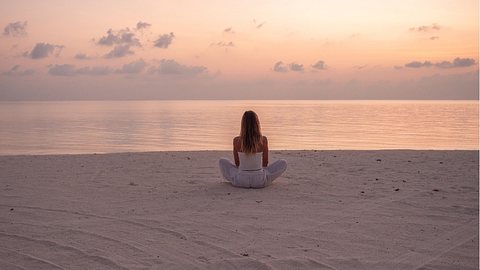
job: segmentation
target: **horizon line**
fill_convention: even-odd
[[[75,101],[469,101],[467,102],[474,101],[480,102],[480,99],[221,99],[223,98],[215,99],[204,99],[199,98],[195,99],[11,99],[1,100],[0,98],[0,103],[15,102],[52,102]]]

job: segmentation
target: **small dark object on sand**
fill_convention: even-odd
[[[263,201],[261,200],[256,200],[257,203],[261,203]]]
[[[228,192],[227,195],[230,195],[232,193]]]
[[[363,191],[361,191],[361,193],[366,193]]]
[[[383,160],[379,159],[376,159],[377,162],[381,162]]]
[[[15,208],[11,208],[10,211],[13,211],[14,209]]]
[[[187,160],[191,160],[191,158],[189,157],[187,157]]]
[[[406,161],[409,162],[411,162],[411,160]]]
[[[406,180],[402,180],[402,182],[406,183],[407,181]]]
[[[443,162],[439,162],[439,164],[443,164]]]
[[[439,192],[439,189],[434,189],[431,191]]]
[[[247,253],[241,253],[242,256],[248,257],[250,255]]]
[[[399,191],[401,189],[397,188],[396,187],[395,191]]]
[[[377,181],[380,179],[376,178],[374,179]]]

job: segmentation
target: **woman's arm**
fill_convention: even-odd
[[[262,165],[263,167],[267,167],[268,165],[268,141],[266,136],[263,136],[263,150],[262,161]]]
[[[238,153],[239,147],[239,137],[235,137],[233,140],[233,152],[235,164],[238,168],[240,162],[239,161],[239,157]]]

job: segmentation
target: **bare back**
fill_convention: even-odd
[[[258,150],[257,148],[255,152],[261,152],[263,153],[262,158],[262,166],[264,167],[268,166],[268,141],[266,136],[262,136],[262,143]],[[238,152],[243,152],[241,148],[241,144],[240,137],[238,136],[233,139],[233,152],[234,156],[235,164],[238,167],[240,163]]]

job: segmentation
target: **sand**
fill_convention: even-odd
[[[478,151],[396,151],[271,151],[271,159],[284,158],[290,163],[287,172],[264,190],[235,188],[221,179],[217,165],[217,159],[231,153],[217,151],[130,153],[86,155],[16,156],[0,156],[0,269],[479,269]]]

